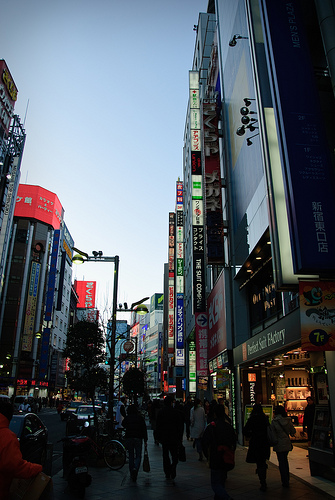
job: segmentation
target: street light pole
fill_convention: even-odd
[[[119,256],[117,255],[113,257],[103,256],[103,253],[94,251],[92,257],[74,247],[73,248],[79,255],[73,255],[72,262],[77,264],[81,264],[85,262],[114,262],[113,298],[112,311],[112,323],[110,339],[105,338],[107,345],[109,340],[109,347],[111,363],[110,368],[109,390],[108,413],[109,418],[113,417],[114,382],[115,347],[116,341],[116,322],[117,300],[118,285],[119,265]]]

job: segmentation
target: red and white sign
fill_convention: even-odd
[[[79,303],[78,301],[77,308],[91,309],[90,308],[95,309],[96,281],[74,281],[74,287],[79,298]]]
[[[134,348],[135,347],[134,342],[130,341],[126,341],[125,343],[124,341],[123,347],[124,351],[128,352],[127,353],[131,352]]]
[[[224,280],[223,275],[221,275],[209,296],[207,301],[208,309],[208,358],[212,359],[216,357],[227,348],[226,327],[225,308]]]
[[[34,219],[45,223],[51,226],[55,229],[59,229],[61,224],[63,213],[63,208],[56,194],[49,191],[39,186],[34,185],[20,184],[18,190],[14,214],[15,217],[18,217]]]

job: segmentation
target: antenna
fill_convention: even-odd
[[[29,100],[28,98],[26,109],[24,118],[23,125],[25,128],[25,124],[28,110],[29,104]]]

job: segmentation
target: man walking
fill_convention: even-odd
[[[178,461],[178,453],[180,445],[182,441],[184,426],[183,418],[182,417],[181,412],[173,408],[173,400],[171,396],[165,396],[163,407],[159,412],[157,416],[156,429],[157,438],[162,445],[163,461],[163,469],[167,480],[176,478],[176,469]]]

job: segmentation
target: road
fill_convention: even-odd
[[[38,415],[48,429],[48,433],[49,441],[53,446],[52,474],[52,476],[59,472],[62,468],[62,459],[63,447],[63,443],[58,441],[65,437],[66,421],[61,421],[60,417],[57,412],[56,408],[43,408],[38,414]]]

